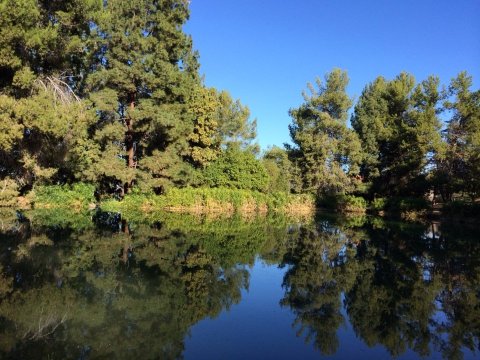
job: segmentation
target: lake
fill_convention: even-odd
[[[480,357],[480,230],[474,226],[435,223],[411,224],[367,217],[339,217],[323,213],[311,221],[272,217],[259,217],[222,219],[164,214],[151,218],[139,216],[123,220],[119,214],[96,212],[80,214],[49,210],[24,214],[4,211],[0,213],[0,359],[177,359],[264,359],[357,358],[380,359],[392,357],[403,359],[425,358],[472,359]]]

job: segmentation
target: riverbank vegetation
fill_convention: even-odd
[[[182,29],[189,16],[188,0],[137,1],[127,4],[121,1],[73,0],[58,2],[4,0],[0,5],[0,207],[54,207],[59,204],[82,208],[98,203],[109,209],[125,210],[134,207],[145,212],[161,209],[180,211],[245,212],[285,211],[302,213],[313,207],[311,198],[315,197],[318,205],[345,212],[392,214],[411,219],[445,208],[447,213],[462,211],[469,216],[479,216],[477,201],[480,190],[480,90],[472,90],[472,78],[463,71],[446,86],[435,75],[417,83],[412,75],[403,72],[391,80],[379,76],[366,86],[355,105],[346,90],[349,80],[346,72],[336,69],[308,88],[303,105],[291,109],[290,144],[261,151],[256,143],[256,119],[251,119],[249,109],[225,91],[207,87],[199,72],[199,53],[194,50],[192,40]]]

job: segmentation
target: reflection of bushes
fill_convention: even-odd
[[[92,222],[92,213],[84,208],[82,211],[73,210],[68,208],[55,207],[57,208],[42,208],[33,210],[26,212],[26,215],[31,221],[34,226],[39,226],[61,228],[67,228],[75,230],[79,230],[91,228],[95,225]]]
[[[370,204],[370,210],[375,214],[386,215],[409,221],[416,221],[420,220],[426,216],[429,209],[430,211],[430,204],[427,200],[422,198],[400,197],[393,197],[389,198],[375,198]]]
[[[478,290],[479,256],[478,235],[463,225],[432,227],[355,214],[338,216],[330,213],[319,213],[315,223],[302,224],[281,216],[243,217],[238,213],[224,220],[206,215],[188,215],[156,211],[155,216],[125,223],[118,213],[95,212],[93,219],[54,209],[42,209],[26,213],[33,220],[26,239],[15,238],[13,256],[1,258],[0,275],[0,316],[3,322],[0,328],[0,357],[30,358],[23,349],[45,349],[34,340],[43,340],[61,356],[66,353],[75,354],[87,342],[91,348],[91,357],[117,357],[130,349],[141,349],[145,342],[155,344],[149,353],[164,358],[181,356],[184,337],[191,325],[208,316],[213,317],[241,299],[242,289],[248,288],[249,277],[247,264],[253,264],[259,254],[266,262],[284,265],[286,269],[283,285],[285,292],[280,304],[293,312],[295,329],[324,354],[333,354],[340,345],[337,333],[347,315],[357,336],[371,346],[383,345],[395,356],[410,348],[420,355],[428,357],[432,341],[438,341],[444,355],[459,354],[463,347],[478,343]],[[437,311],[444,312],[446,320],[439,323],[436,318]],[[22,274],[21,284],[14,283],[12,274]],[[105,347],[114,341],[120,344],[113,349]],[[56,239],[51,246],[43,246],[48,239]],[[90,221],[90,228],[78,225]],[[120,224],[132,230],[122,232]],[[19,252],[28,252],[27,256],[19,256]],[[126,250],[130,256],[122,257]]]
[[[0,209],[0,232],[4,233],[13,232],[15,231],[19,224],[19,213],[16,211],[12,209]]]
[[[9,293],[13,290],[13,278],[4,273],[2,264],[0,264],[0,300]]]
[[[24,340],[32,340],[36,341],[45,338],[54,333],[56,329],[66,321],[67,317],[66,313],[62,315],[55,312],[47,313],[43,314],[43,309],[41,309],[40,317],[38,319],[38,323],[33,322],[23,335]]]

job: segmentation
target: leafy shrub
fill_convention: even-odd
[[[259,192],[240,189],[220,188],[171,188],[164,195],[144,194],[129,194],[122,201],[108,200],[101,203],[102,211],[120,212],[124,215],[130,213],[130,218],[140,213],[153,213],[164,210],[173,210],[183,212],[221,212],[228,213],[237,211],[242,212],[281,212],[290,214],[299,211],[303,213],[313,211],[314,207],[313,197],[309,195],[295,195],[283,193],[266,194]]]
[[[269,181],[268,175],[263,165],[251,152],[241,150],[233,147],[228,149],[215,161],[206,168],[203,175],[205,184],[210,187],[221,187],[261,191],[266,191]]]
[[[319,200],[319,205],[323,207],[341,212],[365,213],[367,208],[367,203],[365,199],[361,197],[357,197],[352,195],[333,195],[324,197]]]
[[[35,188],[34,195],[35,207],[40,208],[50,208],[63,207],[73,209],[80,209],[88,207],[89,204],[95,202],[94,194],[95,188],[92,184],[76,183],[72,185],[64,185],[40,186]]]

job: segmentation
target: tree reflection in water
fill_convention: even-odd
[[[355,332],[370,347],[380,344],[386,347],[392,356],[398,356],[410,348],[423,357],[430,355],[433,347],[441,352],[445,358],[462,358],[462,347],[479,351],[480,327],[480,244],[476,235],[459,227],[438,226],[432,231],[431,225],[427,226],[386,223],[380,220],[370,221],[364,225],[349,221],[342,220],[335,222],[319,221],[316,226],[300,228],[297,236],[292,237],[282,263],[290,266],[284,279],[285,295],[280,304],[290,307],[296,316],[295,327],[318,347],[323,354],[335,354],[339,345],[337,331],[346,320],[342,314],[342,303]]]
[[[294,312],[294,331],[326,355],[335,354],[341,345],[338,331],[349,322],[357,335],[367,346],[382,345],[395,357],[410,349],[423,357],[439,350],[445,358],[462,358],[462,349],[479,350],[480,326],[480,247],[478,233],[462,228],[443,225],[409,225],[402,223],[387,223],[380,219],[354,218],[319,218],[315,223],[291,225],[290,220],[273,218],[213,220],[167,215],[149,224],[129,223],[115,214],[98,213],[81,215],[56,214],[36,212],[26,218],[14,213],[2,214],[0,233],[0,357],[27,358],[177,358],[182,356],[185,338],[194,324],[208,317],[212,318],[241,301],[241,292],[249,287],[249,268],[259,255],[265,262],[285,268],[281,306]]]

